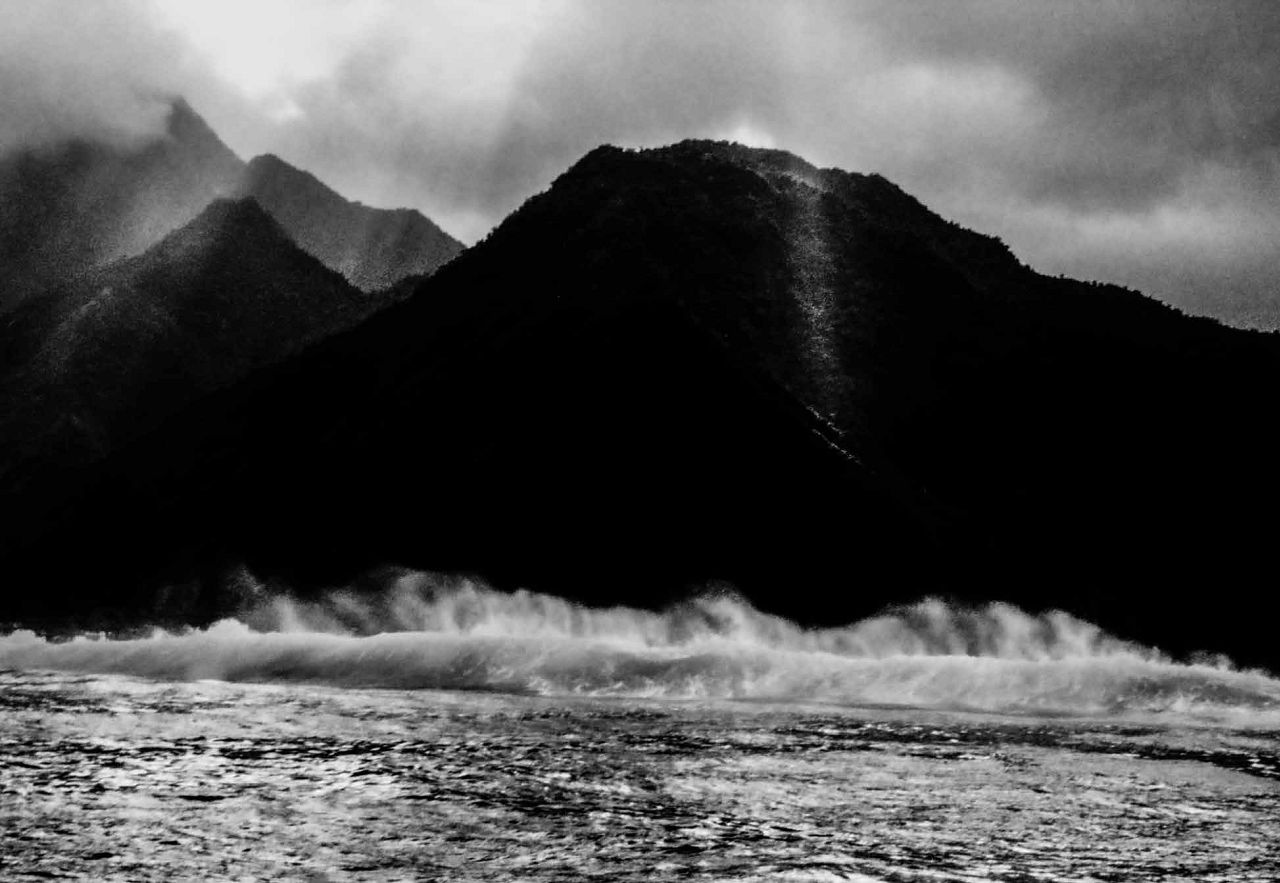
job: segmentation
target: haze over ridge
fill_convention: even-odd
[[[846,621],[929,592],[1067,610],[1120,636],[1176,653],[1227,652],[1244,664],[1277,665],[1266,621],[1242,616],[1272,528],[1253,502],[1274,495],[1270,462],[1280,430],[1266,402],[1280,356],[1276,336],[1222,327],[1126,289],[1038,275],[997,240],[944,219],[884,177],[818,169],[793,154],[691,139],[661,149],[594,148],[475,246],[359,325],[197,402],[82,475],[53,467],[15,493],[2,536],[16,582],[53,579],[81,603],[56,602],[85,623],[126,623],[149,609],[172,623],[202,623],[226,610],[228,562],[312,591],[386,564],[478,574],[503,587],[524,587],[593,603],[659,604],[709,580],[733,584],[761,608],[812,624]],[[1166,593],[1213,583],[1236,599],[1205,607],[1169,606]],[[11,595],[14,622],[47,618],[54,597]]]
[[[122,137],[157,128],[161,115],[148,95],[184,93],[242,156],[273,152],[368,205],[410,205],[472,242],[574,159],[601,142],[651,146],[697,135],[785,147],[826,166],[883,173],[948,217],[1004,238],[1021,258],[1042,271],[1130,285],[1187,310],[1245,324],[1276,325],[1280,254],[1279,9],[1263,0],[1220,3],[1209,16],[1194,2],[1092,4],[1088,15],[1065,15],[1058,3],[991,0],[943,6],[878,2],[638,4],[615,2],[494,3],[477,12],[471,3],[317,5],[285,0],[219,6],[146,0],[89,5],[6,1],[0,79],[6,81],[0,147],[85,129]]]

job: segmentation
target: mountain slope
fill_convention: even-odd
[[[9,485],[23,469],[65,468],[90,462],[158,424],[173,411],[328,334],[356,323],[376,305],[293,244],[278,224],[253,201],[215,201],[195,219],[142,254],[87,273],[7,316],[1,339],[12,367],[0,388],[0,412],[5,415],[0,453],[0,473]]]
[[[90,268],[141,252],[171,231],[193,219],[213,198],[228,192],[242,173],[243,163],[183,101],[174,103],[165,135],[133,150],[80,141],[10,155],[0,160],[0,310]]]
[[[272,155],[263,155],[250,160],[236,192],[254,198],[287,229],[294,240],[305,250],[345,276],[354,286],[366,291],[386,289],[405,277],[429,274],[461,252],[462,245],[417,211],[407,209],[381,210],[348,201],[316,179]]]
[[[406,276],[426,274],[455,255],[462,247],[417,211],[372,209],[346,200],[310,176],[273,157],[260,157],[245,165],[183,100],[174,101],[164,134],[134,149],[78,141],[0,157],[0,312],[85,271],[140,253],[192,219],[214,198],[252,196],[271,212],[298,244],[366,291],[387,288]]]
[[[731,580],[760,605],[809,622],[836,622],[929,592],[1067,608],[1119,633],[1183,652],[1209,648],[1280,667],[1267,627],[1238,611],[1258,602],[1248,575],[1266,563],[1274,519],[1253,504],[1280,491],[1269,462],[1280,434],[1264,402],[1280,361],[1277,339],[1188,318],[1127,290],[1037,276],[996,241],[951,225],[881,178],[817,169],[783,153],[688,141],[659,151],[595,150],[478,244],[418,287],[415,295],[363,324],[196,406],[93,473],[62,488],[46,524],[7,554],[12,586],[32,572],[67,587],[82,585],[73,567],[46,568],[67,545],[93,550],[95,583],[77,597],[85,609],[107,602],[156,615],[159,597],[173,616],[217,615],[222,569],[239,563],[301,586],[332,583],[382,563],[477,571],[496,580],[600,601],[656,603],[709,580]],[[8,598],[16,617],[38,619],[41,606],[19,592]],[[1215,586],[1215,605],[1175,604],[1174,597]]]

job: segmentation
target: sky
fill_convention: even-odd
[[[1004,239],[1023,260],[1043,272],[1126,284],[1190,311],[1245,325],[1280,328],[1280,3],[1273,0],[1091,0],[918,0],[152,0],[0,0],[0,151],[80,136],[125,141],[153,137],[163,126],[165,95],[182,94],[243,158],[269,151],[315,174],[346,196],[377,206],[418,208],[465,242],[473,242],[590,149],[602,143],[645,146],[709,136],[790,150],[818,165],[883,174],[947,218]]]

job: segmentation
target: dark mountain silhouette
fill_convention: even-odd
[[[1280,340],[1184,316],[1126,289],[1040,276],[1020,264],[999,241],[949,224],[883,178],[817,169],[788,154],[706,141],[653,150],[597,149],[403,301],[350,330],[204,400],[87,473],[31,485],[9,507],[26,529],[6,548],[7,608],[21,621],[59,621],[70,604],[88,621],[213,617],[234,601],[224,574],[239,564],[305,591],[386,563],[476,572],[496,581],[608,602],[659,603],[709,581],[729,580],[762,606],[812,623],[840,621],[931,592],[1071,610],[1119,633],[1182,653],[1205,649],[1280,668],[1269,623],[1252,612],[1269,598],[1255,576],[1268,568],[1279,479],[1271,466],[1278,435],[1267,392],[1280,364]],[[39,596],[20,587],[37,584],[60,591]]]
[[[270,211],[299,245],[367,292],[388,287],[404,277],[429,273],[460,251],[461,245],[416,211],[373,209],[344,199],[312,177],[273,157],[260,157],[245,165],[183,100],[174,101],[164,135],[133,149],[79,141],[19,152],[0,158],[0,312],[88,270],[121,258],[136,255],[194,218],[215,197],[253,196]]]
[[[0,472],[14,477],[91,462],[155,425],[176,408],[324,336],[347,327],[408,292],[402,280],[426,274],[460,246],[415,211],[380,211],[348,202],[311,177],[271,157],[243,164],[184,101],[173,103],[165,136],[133,149],[79,142],[17,155],[0,164],[0,266],[0,283],[17,304],[0,316]],[[298,247],[299,240],[331,266],[384,292],[360,294]],[[270,216],[255,202],[216,202],[224,193],[252,195],[271,202]]]
[[[133,149],[79,141],[19,152],[0,158],[0,310],[86,270],[140,252],[195,217],[214,198],[229,191],[242,174],[243,163],[182,100],[174,103],[165,135]]]
[[[0,444],[0,473],[12,487],[29,473],[83,466],[158,424],[177,409],[328,334],[357,323],[379,304],[296,247],[276,222],[252,200],[218,200],[188,224],[142,254],[84,274],[6,315],[0,338],[10,369],[0,386],[0,414],[4,415]]]

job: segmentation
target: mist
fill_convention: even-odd
[[[1024,261],[1044,272],[1129,284],[1186,310],[1249,325],[1280,325],[1280,69],[1280,10],[1266,2],[1219,3],[1210,17],[1197,3],[1101,3],[1070,10],[1054,3],[987,0],[943,6],[880,2],[526,3],[307,3],[285,0],[212,5],[157,1],[30,4],[4,0],[6,31],[0,38],[0,149],[78,136],[128,140],[154,134],[163,116],[155,96],[182,93],[240,155],[274,152],[353,198],[378,206],[417,207],[463,241],[474,241],[579,157],[602,142],[645,147],[690,137],[724,138],[790,150],[818,164],[886,175],[945,216],[1004,239]]]
[[[757,610],[740,597],[724,591],[699,595],[660,611],[585,607],[554,596],[525,592],[506,593],[455,576],[393,571],[383,575],[378,592],[337,590],[311,600],[292,598],[242,578],[247,600],[242,614],[206,628],[114,639],[92,634],[54,642],[22,630],[0,638],[0,668],[61,670],[165,679],[319,683],[345,687],[503,691],[535,695],[810,702],[850,706],[881,705],[1005,712],[1121,715],[1266,727],[1280,722],[1280,683],[1262,673],[1237,671],[1225,660],[1179,664],[1158,651],[1114,638],[1090,623],[1057,611],[1034,616],[1004,603],[962,608],[931,598],[838,628],[810,629]]]

